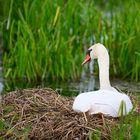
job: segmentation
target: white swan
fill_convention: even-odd
[[[99,71],[100,88],[98,91],[94,91],[82,93],[77,96],[74,101],[73,106],[73,110],[77,112],[87,112],[87,110],[90,114],[94,114],[101,113],[107,116],[118,117],[122,114],[123,115],[125,115],[129,113],[133,107],[130,99],[126,94],[118,92],[117,90],[110,85],[109,74],[109,57],[107,49],[101,44],[99,43],[92,46],[88,49],[86,57],[83,63],[81,64],[84,64],[88,62],[92,59],[98,59]]]

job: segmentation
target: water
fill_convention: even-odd
[[[98,90],[99,88],[99,82],[98,77],[96,77],[92,74],[87,74],[83,73],[83,74],[80,81],[68,81],[70,82],[54,81],[50,80],[48,81],[35,83],[33,82],[29,83],[25,81],[3,81],[4,86],[0,84],[0,91],[3,87],[3,91],[10,92],[8,91],[12,91],[18,89],[30,88],[34,88],[41,87],[41,88],[48,87],[53,89],[62,95],[67,96],[75,96],[79,94],[80,93],[89,91]],[[111,82],[112,86],[119,88],[120,90],[133,92],[134,93],[140,93],[140,83],[135,83],[124,81],[117,79],[111,79]]]
[[[3,78],[0,78],[0,94],[1,92],[3,93],[11,91],[18,89],[30,88],[34,88],[41,87],[41,88],[48,87],[53,89],[62,95],[67,96],[75,96],[79,94],[80,93],[90,91],[98,90],[99,88],[99,78],[93,74],[93,63],[95,62],[93,62],[88,65],[84,66],[87,67],[85,71],[84,67],[83,70],[81,74],[81,79],[78,81],[58,81],[60,80],[53,81],[50,79],[46,80],[48,81],[40,82],[35,82],[19,81],[3,80]],[[131,82],[123,81],[119,79],[111,79],[111,82],[112,86],[113,86],[120,89],[120,90],[133,92],[134,93],[140,93],[140,83],[135,83]],[[0,73],[2,73],[2,68],[0,68]]]
[[[40,82],[35,82],[19,81],[3,80],[3,78],[0,78],[0,93],[3,92],[3,93],[11,91],[18,89],[30,88],[34,88],[41,87],[41,88],[48,87],[53,89],[62,95],[67,96],[75,96],[79,94],[80,93],[89,91],[98,90],[99,88],[99,78],[93,74],[93,62],[86,66],[84,66],[90,68],[87,70],[86,71],[83,67],[83,70],[81,74],[81,79],[78,81],[57,81],[53,81],[50,79],[46,80],[48,81]],[[140,93],[140,83],[135,83],[131,82],[123,81],[119,79],[111,79],[111,82],[112,86],[119,88],[120,90],[133,92],[134,93]],[[0,73],[2,73],[2,68],[0,68]]]

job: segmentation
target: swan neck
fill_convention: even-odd
[[[107,51],[104,52],[104,53],[98,56],[99,71],[99,75],[100,85],[100,89],[110,89],[111,87],[109,77],[109,56]]]

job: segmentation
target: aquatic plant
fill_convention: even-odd
[[[71,0],[65,1],[61,0],[57,1],[45,1],[33,0],[35,1],[27,0],[22,1],[20,0],[16,1],[11,0],[6,2],[0,2],[4,5],[3,31],[4,53],[3,57],[4,73],[4,77],[15,79],[20,78],[25,78],[29,80],[43,80],[49,77],[53,79],[60,79],[64,80],[69,79],[76,79],[80,77],[81,71],[81,63],[85,50],[91,45],[96,42],[100,42],[110,49],[109,50],[111,61],[111,75],[134,80],[138,81],[140,76],[140,53],[139,49],[140,27],[139,28],[140,20],[140,12],[139,10],[140,4],[137,0],[125,2],[120,1],[114,2],[115,1],[106,2],[100,1],[96,2],[88,0],[86,1],[77,1]]]

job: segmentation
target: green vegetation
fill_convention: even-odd
[[[136,81],[140,81],[140,49],[139,51],[140,37],[140,4],[138,0],[130,0],[126,2],[119,0],[116,2],[112,0],[108,2],[101,2],[103,1],[95,2],[90,0],[84,1],[66,0],[68,1],[58,0],[60,1],[54,0],[53,2],[49,0],[44,1],[34,0],[20,0],[16,1],[12,0],[0,1],[3,8],[2,14],[3,28],[2,26],[4,49],[3,61],[4,69],[4,76],[7,78],[18,79],[25,78],[29,80],[42,80],[47,78],[67,80],[68,79],[76,79],[80,77],[81,71],[81,63],[84,56],[84,52],[88,47],[96,42],[100,42],[110,49],[109,50],[111,61],[111,74],[114,76],[118,76],[124,78],[128,78]]]
[[[139,140],[140,138],[140,133],[139,135],[140,127],[140,117],[137,116],[134,120],[134,118],[130,118],[133,116],[129,116],[129,118],[125,118],[125,120],[122,116],[122,120],[119,121],[121,122],[117,122],[119,124],[116,124],[116,122],[111,122],[113,123],[110,125],[108,125],[105,121],[105,125],[104,127],[110,131],[110,134],[109,134],[105,137],[108,137],[108,135],[111,135],[109,136],[111,138],[106,138],[106,139],[113,140]],[[99,129],[99,131],[96,132],[98,133],[96,133],[92,131],[89,134],[89,140],[102,140],[102,133]]]

